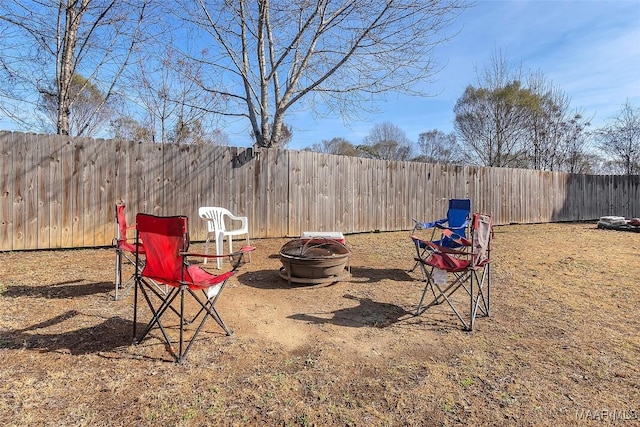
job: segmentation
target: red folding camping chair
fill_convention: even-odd
[[[154,326],[158,327],[164,339],[178,363],[184,362],[188,351],[209,317],[215,320],[227,335],[231,335],[231,331],[225,324],[215,306],[229,278],[233,276],[243,263],[243,256],[256,248],[246,245],[233,254],[219,255],[210,255],[189,253],[188,220],[186,216],[175,216],[163,217],[139,213],[136,217],[137,243],[144,242],[144,250],[146,257],[144,267],[136,272],[134,303],[133,333],[136,343],[140,343]],[[229,257],[232,265],[231,270],[218,274],[213,274],[196,265],[189,264],[187,259],[192,256],[213,258]],[[151,313],[151,320],[137,338],[138,292],[143,296]],[[170,312],[176,314],[179,320],[178,351],[175,351],[164,321],[165,315]],[[196,302],[197,313],[188,320],[186,316],[185,295],[191,295]],[[185,326],[195,322],[202,315],[200,321],[185,348],[184,330]],[[154,283],[166,285],[171,289],[166,295],[155,291]],[[173,303],[179,297],[179,307],[174,307]],[[136,258],[141,254],[137,251]]]
[[[122,277],[124,265],[129,265],[140,268],[136,262],[136,246],[130,242],[128,237],[129,231],[135,229],[135,226],[128,226],[126,221],[125,210],[126,205],[122,202],[118,202],[115,207],[116,219],[116,236],[113,241],[113,245],[116,253],[115,266],[115,290],[114,299],[118,300],[120,295],[131,287],[135,282],[135,272],[130,275],[124,282]],[[141,246],[138,252],[144,256],[144,250]]]
[[[412,236],[418,254],[415,258],[421,268],[423,279],[425,285],[415,314],[419,315],[432,306],[447,302],[461,322],[466,330],[472,331],[478,313],[483,316],[489,316],[490,304],[490,288],[491,284],[490,271],[490,255],[493,224],[491,216],[477,213],[472,216],[471,227],[471,240],[461,236],[448,230],[444,230],[446,237],[455,242],[458,248],[454,249]],[[464,289],[469,302],[468,309],[459,309],[452,295],[459,289]],[[425,299],[430,290],[432,297],[431,301],[425,304]]]
[[[118,300],[127,291],[135,284],[135,270],[123,283],[123,267],[129,265],[140,270],[145,262],[144,258],[145,252],[143,242],[133,243],[129,240],[130,230],[135,230],[135,225],[129,226],[126,220],[125,209],[126,205],[122,202],[118,202],[115,207],[116,215],[116,236],[112,242],[116,252],[115,269],[115,285],[114,300]],[[168,290],[166,286],[161,286],[149,280],[150,283],[154,283],[157,292],[161,292],[166,294]],[[136,260],[136,248],[138,251],[138,257]],[[135,239],[135,234],[132,238]]]

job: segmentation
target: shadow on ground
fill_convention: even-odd
[[[295,320],[299,320],[309,322],[315,324],[332,324],[337,326],[356,327],[371,327],[382,328],[387,327],[401,320],[405,315],[412,315],[403,308],[393,304],[377,302],[370,299],[357,297],[346,293],[343,298],[359,301],[359,305],[352,307],[335,310],[329,313],[332,317],[323,317],[312,314],[295,314],[287,317]]]
[[[133,322],[119,317],[111,317],[98,324],[66,332],[45,333],[40,330],[52,327],[73,319],[82,314],[74,310],[70,310],[49,320],[32,325],[26,328],[4,332],[0,336],[0,347],[14,349],[35,349],[44,352],[54,352],[68,349],[69,354],[76,355],[112,351],[129,345],[133,342],[132,338]]]
[[[236,276],[239,282],[248,286],[261,289],[286,289],[300,287],[324,287],[333,285],[338,282],[329,282],[318,284],[291,283],[279,276],[279,270],[260,270],[256,271],[246,272]],[[410,281],[415,281],[416,279],[410,275],[405,270],[399,269],[371,268],[353,267],[351,270],[351,277],[342,281],[348,282],[352,280],[359,282],[373,283],[385,280],[389,280],[405,282]]]
[[[20,297],[40,297],[50,299],[62,299],[86,296],[105,293],[113,290],[113,283],[109,282],[100,282],[79,284],[84,279],[76,279],[78,280],[67,281],[48,285],[38,286],[23,285],[9,286],[2,294],[3,297],[15,298]]]

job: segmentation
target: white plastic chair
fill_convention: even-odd
[[[215,238],[216,244],[216,255],[224,254],[223,247],[225,237],[228,239],[229,253],[233,253],[232,244],[232,240],[233,236],[237,236],[246,235],[246,245],[249,246],[249,241],[248,218],[245,216],[236,216],[226,209],[221,207],[200,207],[198,212],[200,217],[207,222],[207,236],[205,244],[205,254],[208,254],[208,247],[212,234]],[[234,222],[240,222],[240,227],[227,230],[225,223],[225,217]],[[217,261],[219,270],[222,266],[222,259],[218,257]],[[202,263],[207,263],[207,257]]]

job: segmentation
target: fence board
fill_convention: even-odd
[[[248,216],[250,225],[249,231],[253,237],[265,236],[268,235],[268,229],[270,225],[267,214],[267,208],[268,202],[266,192],[270,185],[274,175],[270,177],[267,170],[264,166],[269,159],[267,150],[259,150],[251,154],[251,160],[247,159],[246,162],[242,162],[236,166],[245,168],[247,163],[253,163],[254,167],[252,176],[247,177],[254,187],[251,195],[247,193],[247,197],[252,197],[253,201],[253,210],[243,210],[242,214]],[[287,232],[286,227],[282,235],[286,235]],[[284,167],[281,163],[278,167]]]
[[[39,233],[38,226],[38,160],[38,146],[35,134],[29,134],[25,136],[26,147],[25,158],[25,207],[24,238],[24,244],[26,248],[34,247],[38,247],[38,237]]]
[[[95,177],[96,173],[94,159],[94,153],[96,144],[90,144],[83,140],[79,140],[79,153],[81,157],[80,167],[81,169],[82,183],[79,189],[82,195],[80,208],[82,212],[82,220],[83,224],[82,231],[82,239],[84,246],[91,246],[95,245],[95,241],[94,237],[95,229],[94,218],[97,205],[95,201],[97,190],[95,183]]]
[[[191,179],[197,179],[197,193],[195,197],[194,216],[197,212],[197,207],[216,206],[215,193],[215,186],[216,182],[215,177],[217,172],[216,169],[218,163],[217,159],[222,150],[202,150],[200,155],[201,159],[201,166],[196,176],[191,176]],[[206,229],[204,221],[200,220],[195,222],[191,221],[190,226],[190,230],[196,230],[194,236],[201,239],[205,239]]]
[[[239,194],[240,202],[237,214],[241,216],[247,216],[249,220],[249,230],[250,236],[254,235],[259,236],[260,234],[255,232],[256,228],[260,222],[259,219],[252,215],[251,212],[255,212],[259,206],[256,195],[258,180],[256,176],[256,171],[257,163],[254,159],[255,153],[253,149],[248,148],[246,149],[238,149],[232,163],[232,168],[239,174],[241,174],[244,184],[237,189]],[[275,215],[281,215],[278,211],[281,207],[277,200],[274,200],[275,206]],[[286,227],[286,223],[281,222],[280,234],[286,235],[286,228],[281,228],[283,225]],[[286,198],[286,196],[281,197]]]
[[[170,154],[171,146],[168,144],[159,144],[150,150],[146,149],[142,151],[143,164],[143,168],[142,172],[145,177],[145,188],[142,196],[145,201],[145,212],[155,215],[166,215],[173,214],[173,209],[165,204],[165,188],[167,177],[171,175],[172,166],[170,163]]]
[[[95,239],[101,241],[107,241],[114,237],[114,229],[115,227],[113,217],[111,213],[113,209],[114,200],[116,200],[115,191],[115,172],[113,166],[115,163],[115,152],[112,141],[101,139],[97,141],[101,150],[105,150],[104,156],[102,156],[98,165],[100,172],[97,173],[101,178],[99,182],[100,188],[100,206],[97,226],[100,226],[101,238]]]
[[[33,151],[37,152],[38,157],[37,162],[36,178],[37,182],[35,184],[37,188],[37,207],[36,220],[38,225],[37,229],[37,233],[35,237],[37,240],[37,248],[42,249],[46,249],[51,247],[50,242],[50,214],[49,191],[49,183],[51,156],[50,153],[50,144],[45,139],[44,143],[36,141],[33,142]]]
[[[151,190],[148,182],[153,180],[150,170],[146,170],[146,165],[145,153],[149,151],[146,145],[138,142],[131,146],[131,155],[129,159],[130,166],[130,180],[127,192],[123,197],[127,203],[128,218],[132,218],[132,216],[139,212],[146,213],[151,213],[152,211],[149,207],[146,192]],[[133,224],[135,221],[130,219],[129,222]]]
[[[270,210],[267,220],[266,233],[255,237],[286,236],[288,232],[289,210],[290,205],[288,197],[290,161],[291,155],[296,153],[283,150],[266,150],[268,153],[268,157],[264,158],[262,165],[262,176],[256,175],[256,179],[267,176],[264,182],[269,184],[265,190],[269,196],[268,203]],[[251,217],[251,210],[246,213]],[[262,181],[259,181],[254,184],[259,185]],[[261,221],[257,217],[256,221]]]
[[[13,142],[14,133],[2,132],[0,135],[0,227],[0,250],[5,251],[12,250],[14,247],[13,242],[14,229],[13,222],[13,203],[12,199],[15,193],[15,174],[13,168],[13,160],[15,153]]]
[[[13,212],[13,248],[18,250],[23,249],[29,249],[25,245],[25,232],[26,212],[25,208],[26,180],[27,171],[25,170],[27,153],[27,144],[28,134],[24,134],[19,137],[14,139],[13,144],[14,153],[13,172],[15,176],[12,214]]]
[[[86,195],[83,185],[85,178],[83,174],[87,173],[84,168],[86,161],[85,145],[87,141],[67,139],[67,137],[51,136],[51,145],[54,150],[56,146],[62,146],[64,150],[58,152],[62,154],[59,163],[61,167],[60,176],[57,183],[61,201],[62,216],[61,221],[65,223],[60,231],[61,243],[65,242],[70,247],[76,247],[84,244],[85,229],[88,225],[85,218],[86,203],[85,199]],[[65,138],[64,144],[62,138]]]

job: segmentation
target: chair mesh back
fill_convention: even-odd
[[[489,260],[489,249],[492,230],[492,220],[491,216],[483,214],[474,214],[473,223],[473,234],[474,262],[475,265],[481,265]]]
[[[128,230],[125,213],[125,209],[126,205],[118,203],[120,204],[116,204],[116,212],[117,234],[115,241],[117,248],[122,251],[126,251],[132,253],[136,252],[136,247],[129,240],[127,236]],[[144,249],[138,246],[140,253],[144,253]]]
[[[118,243],[127,241],[127,226],[125,214],[124,212],[125,208],[125,204],[116,204],[116,220],[118,227],[118,234],[117,239]]]
[[[471,203],[470,199],[451,199],[449,202],[449,208],[447,214],[447,220],[450,227],[459,227],[464,224],[465,221],[469,216],[471,208]]]
[[[183,273],[183,257],[179,254],[188,250],[189,243],[187,217],[183,216],[161,217],[145,214],[137,214],[136,219],[139,239],[145,244],[146,260],[142,275],[172,286],[179,286],[180,282],[184,280]]]

